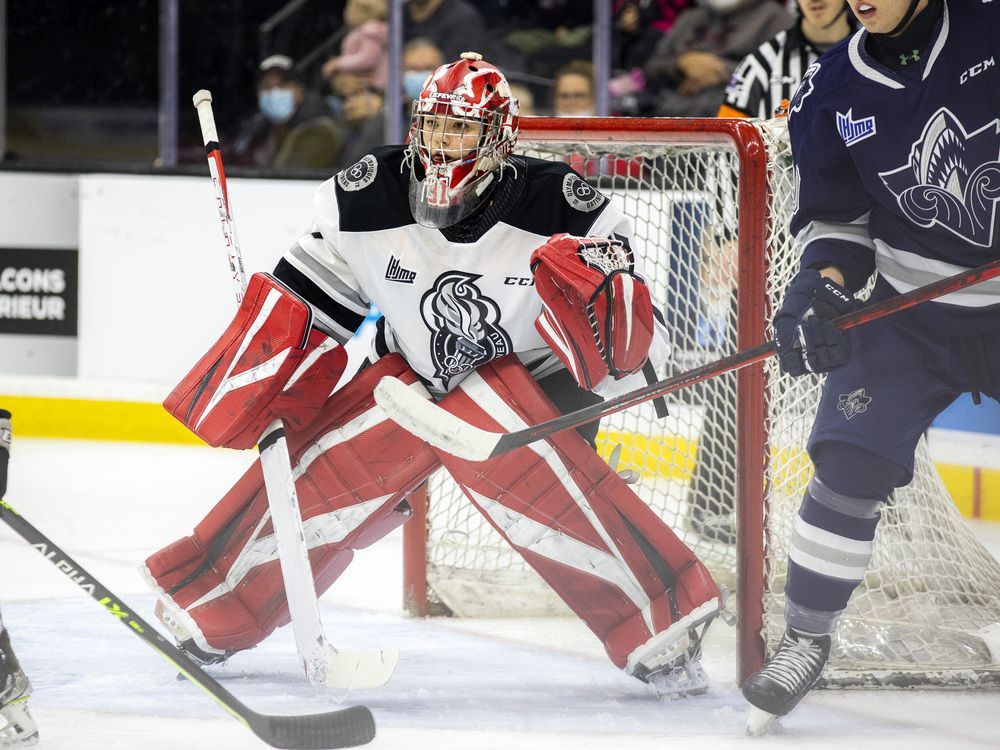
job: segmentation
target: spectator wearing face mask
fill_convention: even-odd
[[[770,38],[793,25],[792,16],[775,0],[698,0],[698,5],[681,12],[671,29],[659,41],[644,68],[646,85],[656,99],[655,114],[663,116],[714,117],[737,63]]]
[[[319,94],[307,89],[295,71],[292,59],[283,55],[273,55],[260,62],[257,87],[259,111],[245,125],[234,145],[235,162],[265,167],[302,168],[333,168],[343,147],[344,135],[332,112]]]
[[[424,37],[418,37],[411,40],[404,45],[402,56],[403,79],[406,113],[408,117],[411,102],[418,97],[423,88],[425,81],[439,66],[445,64],[445,59],[442,51],[431,39]]]

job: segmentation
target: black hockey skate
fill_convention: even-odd
[[[38,739],[38,729],[28,710],[27,702],[31,692],[31,685],[12,651],[8,633],[4,628],[0,633],[0,723],[0,745],[7,747],[19,747],[34,744]]]
[[[776,653],[763,668],[750,677],[742,686],[742,693],[751,706],[747,730],[748,734],[754,735],[763,733],[780,717],[788,714],[817,682],[829,657],[831,642],[831,636],[806,636],[789,628],[784,635]]]

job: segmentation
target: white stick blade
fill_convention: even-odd
[[[385,685],[393,675],[399,659],[399,651],[392,649],[377,651],[338,651],[331,648],[327,653],[327,662],[325,666],[325,678],[315,683],[330,688],[347,690],[352,689],[373,689]]]
[[[755,737],[767,734],[776,726],[779,717],[751,705],[748,711],[746,732],[749,737]]]
[[[374,392],[375,400],[391,419],[408,431],[436,447],[461,458],[472,461],[484,461],[489,458],[502,434],[486,431],[472,425],[446,411],[395,377],[387,376],[381,379]]]

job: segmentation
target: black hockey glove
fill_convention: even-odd
[[[838,316],[854,311],[860,305],[850,292],[832,280],[822,276],[816,269],[807,269],[799,272],[793,279],[786,292],[781,306],[774,318],[774,326],[780,369],[795,377],[809,372],[822,373],[844,365],[849,360],[851,349],[848,332],[837,328],[830,321]]]

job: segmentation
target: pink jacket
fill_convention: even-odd
[[[372,72],[372,85],[379,90],[384,90],[386,82],[388,61],[386,52],[387,36],[387,26],[383,21],[369,20],[351,31],[345,36],[341,44],[341,51],[338,61],[338,69],[355,73]]]

